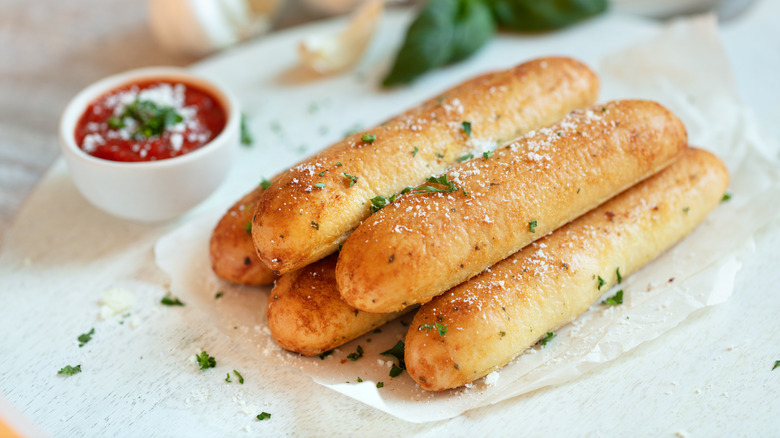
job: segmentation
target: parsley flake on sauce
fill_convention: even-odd
[[[607,306],[612,306],[619,305],[623,303],[623,290],[618,290],[615,295],[606,299],[602,301],[602,304],[609,305]]]
[[[321,360],[324,360],[325,358],[333,353],[333,350],[329,350],[324,352],[318,355]]]
[[[271,414],[266,412],[262,412],[261,414],[258,414],[256,418],[260,421],[266,420],[271,418]]]
[[[109,127],[113,129],[119,129],[123,128],[127,125],[125,119],[132,119],[137,127],[131,137],[138,138],[149,138],[159,136],[164,132],[167,127],[180,123],[185,119],[173,107],[167,106],[161,106],[150,100],[144,100],[136,99],[134,102],[126,106],[123,113],[119,116],[111,117],[108,121]]]
[[[161,304],[168,306],[184,306],[184,303],[182,302],[177,298],[170,295],[166,295],[160,300]]]
[[[384,387],[384,383],[380,381],[381,382],[377,382],[376,387],[378,388],[382,388]]]
[[[92,339],[92,335],[93,335],[95,331],[93,327],[89,332],[79,335],[77,339],[80,342],[79,347],[82,347]]]
[[[58,371],[57,375],[62,374],[68,376],[73,376],[73,375],[81,372],[81,365],[76,365],[75,367],[68,365]]]
[[[216,365],[216,359],[212,356],[209,355],[206,351],[202,351],[200,354],[196,355],[196,359],[201,371],[210,368],[214,368]]]

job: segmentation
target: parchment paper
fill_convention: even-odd
[[[680,116],[688,127],[691,144],[713,151],[726,162],[732,175],[731,200],[720,205],[692,235],[620,284],[625,293],[623,306],[607,307],[597,304],[569,325],[557,331],[557,337],[545,347],[532,347],[504,368],[464,388],[434,394],[420,390],[406,373],[392,379],[388,375],[392,361],[378,354],[402,339],[411,316],[404,317],[341,347],[325,358],[304,358],[280,349],[271,338],[264,316],[269,288],[249,288],[229,284],[213,276],[208,259],[208,242],[211,231],[224,211],[215,211],[196,218],[160,240],[155,247],[157,264],[170,275],[172,292],[210,316],[213,323],[232,340],[256,352],[258,360],[297,368],[320,384],[409,422],[424,422],[451,418],[468,410],[498,402],[546,386],[563,384],[674,328],[696,310],[724,302],[730,297],[741,257],[753,251],[752,235],[780,212],[780,174],[776,170],[778,145],[761,136],[750,114],[739,103],[727,61],[718,40],[715,20],[711,16],[676,22],[650,41],[604,58],[598,67],[603,86],[602,101],[617,98],[647,98],[659,101]],[[364,350],[364,357],[356,362],[344,359],[360,345]],[[225,292],[219,300],[214,299],[218,291]],[[603,295],[614,295],[613,289]]]

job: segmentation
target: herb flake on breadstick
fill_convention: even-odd
[[[424,389],[438,391],[463,385],[488,374],[505,365],[539,340],[544,344],[558,328],[570,322],[597,301],[602,293],[596,286],[592,272],[610,272],[620,265],[621,278],[630,275],[674,245],[703,221],[711,210],[717,207],[728,184],[728,174],[724,164],[711,154],[702,150],[688,149],[677,161],[661,172],[623,192],[607,202],[498,263],[476,277],[453,288],[422,306],[414,318],[413,326],[437,322],[449,326],[448,336],[440,337],[430,331],[409,330],[405,342],[405,359],[409,375]],[[616,276],[608,275],[603,286],[610,287],[618,282]],[[679,214],[683,204],[692,206],[689,215]],[[611,297],[617,305],[618,296]]]
[[[372,213],[370,199],[399,192],[408,186],[418,186],[434,175],[439,175],[464,154],[480,154],[497,146],[499,139],[511,138],[557,121],[572,110],[592,104],[598,92],[598,80],[594,72],[574,59],[550,57],[530,61],[508,70],[482,75],[444,92],[445,97],[439,100],[433,98],[384,123],[349,136],[290,169],[262,196],[254,215],[253,237],[259,258],[271,269],[279,274],[293,271],[333,253],[354,228]],[[376,136],[370,144],[362,140],[363,134]],[[312,220],[320,224],[319,231],[309,227]],[[463,121],[468,121],[469,134],[464,131]],[[409,153],[413,145],[418,148],[417,154]],[[282,242],[278,235],[287,236]]]

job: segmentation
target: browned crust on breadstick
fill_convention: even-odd
[[[468,81],[378,126],[350,136],[289,170],[261,199],[255,215],[252,234],[260,257],[267,266],[280,274],[297,269],[334,252],[350,233],[371,211],[370,199],[380,195],[389,197],[407,186],[421,183],[431,175],[440,173],[465,153],[491,149],[502,141],[555,122],[572,110],[593,104],[597,96],[598,82],[596,75],[582,63],[568,58],[544,58],[525,63],[509,70],[483,75]],[[363,141],[363,134],[374,136],[375,140]],[[464,128],[464,122],[470,123],[470,128]]]
[[[340,254],[336,275],[341,295],[350,305],[369,312],[386,313],[417,303],[422,303],[481,272],[486,268],[598,205],[621,191],[667,166],[687,147],[687,136],[682,122],[660,104],[648,101],[628,100],[614,102],[573,113],[551,127],[541,129],[498,150],[489,158],[480,157],[454,166],[448,173],[449,178],[460,190],[450,193],[410,193],[368,218],[346,241]]]
[[[463,385],[502,367],[547,333],[571,321],[583,312],[616,282],[617,270],[624,276],[631,274],[672,246],[693,230],[720,201],[729,182],[726,167],[714,155],[701,150],[689,149],[679,160],[657,175],[641,183],[580,218],[495,265],[491,269],[423,305],[413,320],[406,338],[405,361],[409,374],[424,389],[437,391]],[[447,327],[446,336],[440,336],[436,330],[419,329],[435,322]],[[598,276],[607,282],[599,287]]]
[[[268,323],[273,337],[282,348],[308,356],[319,354],[335,348],[360,336],[392,320],[406,312],[402,311],[391,314],[376,314],[359,311],[349,306],[341,299],[336,286],[335,276],[336,254],[296,271],[283,275],[277,282],[268,301],[267,310]]]
[[[209,252],[212,269],[218,277],[237,284],[257,286],[272,283],[276,277],[272,271],[263,264],[257,256],[251,234],[251,226],[253,214],[258,201],[264,190],[260,185],[239,200],[225,213],[216,226],[212,234],[209,247]]]

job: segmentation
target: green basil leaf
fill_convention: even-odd
[[[494,16],[500,26],[508,29],[522,31],[543,31],[561,28],[598,14],[606,10],[607,6],[607,0],[547,0],[543,1],[535,0],[488,0],[493,11]]]
[[[403,44],[397,55],[390,72],[383,81],[384,87],[407,83],[428,71],[468,57],[490,40],[495,31],[495,22],[488,6],[481,0],[429,0],[409,27]]]
[[[453,18],[457,12],[457,5],[455,1],[449,0],[429,0],[408,29],[405,39],[400,50],[397,55],[390,73],[383,80],[383,86],[389,86],[407,83],[427,71],[444,65],[448,60],[450,53],[449,47],[454,31],[454,22]]]
[[[449,63],[463,60],[469,57],[489,41],[494,35],[496,28],[495,21],[487,4],[483,1],[466,0],[457,2],[459,6],[455,23],[453,38],[451,45],[451,53],[447,62]]]

